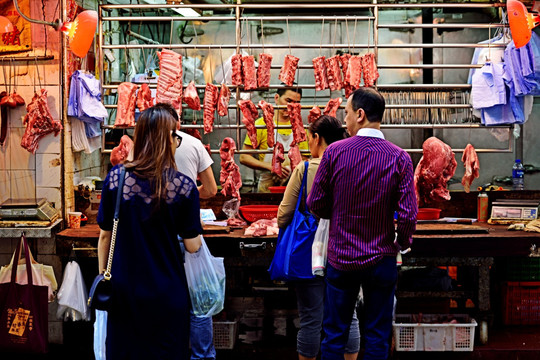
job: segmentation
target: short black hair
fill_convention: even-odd
[[[166,110],[176,121],[176,122],[180,121],[179,116],[176,110],[171,104],[165,103],[158,103],[153,107],[160,109]]]
[[[293,82],[293,86],[290,87],[279,88],[277,91],[277,93],[280,97],[284,95],[287,90],[289,90],[297,93],[301,95],[299,96],[302,96],[302,89],[298,87],[294,87],[294,85],[297,85],[297,83]],[[286,86],[286,84],[282,83],[281,84],[281,85]]]
[[[385,100],[383,96],[376,90],[372,88],[366,87],[362,87],[354,91],[352,95],[351,103],[353,111],[357,112],[356,111],[361,108],[363,109],[369,122],[381,122],[384,114],[385,108]]]

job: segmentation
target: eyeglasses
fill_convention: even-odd
[[[177,140],[176,141],[176,148],[179,148],[182,142],[182,137],[174,131],[173,131],[171,135],[172,135],[173,139]]]

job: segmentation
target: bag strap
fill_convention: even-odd
[[[30,252],[25,234],[26,233],[22,232],[21,237],[17,246],[14,257],[16,259],[16,263],[17,264],[13,263],[12,268],[11,283],[16,283],[16,279],[19,257],[20,259],[22,245],[24,245],[25,257],[26,263],[26,267],[28,282],[29,285],[33,285],[33,280],[31,268]]]
[[[123,165],[119,176],[119,182],[117,192],[117,196],[116,200],[111,239],[109,252],[106,271],[105,270],[104,277],[106,280],[110,280],[111,276],[111,270],[115,244],[119,219],[120,204],[122,196],[125,176],[125,168]]]
[[[307,161],[304,162],[305,168],[304,173],[302,181],[301,189],[300,190],[298,199],[296,205],[295,211],[297,211],[299,210],[299,206],[302,201],[304,192],[305,189],[307,194],[306,186],[307,188],[307,178],[309,162]]]

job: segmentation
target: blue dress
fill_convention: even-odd
[[[127,172],[122,196],[116,242],[112,266],[113,304],[108,316],[106,347],[107,359],[121,360],[126,359],[189,359],[189,320],[190,302],[181,251],[177,237],[192,238],[202,233],[199,211],[199,195],[196,185],[190,178],[176,171],[171,171],[167,188],[167,196],[157,208],[152,200],[150,184],[147,180],[138,178],[133,173]],[[115,166],[107,176],[104,183],[97,221],[102,230],[112,230],[120,166]]]

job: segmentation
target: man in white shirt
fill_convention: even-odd
[[[177,133],[180,137],[181,141],[175,153],[175,161],[177,166],[177,170],[189,177],[195,182],[199,179],[201,185],[198,186],[199,194],[201,199],[211,198],[217,194],[217,186],[211,166],[213,161],[200,140],[177,129]],[[216,356],[213,340],[212,317],[197,317],[191,312],[190,338],[191,348],[191,360],[214,360]],[[171,105],[161,103],[156,105],[169,111],[174,118],[179,122],[177,111]]]

